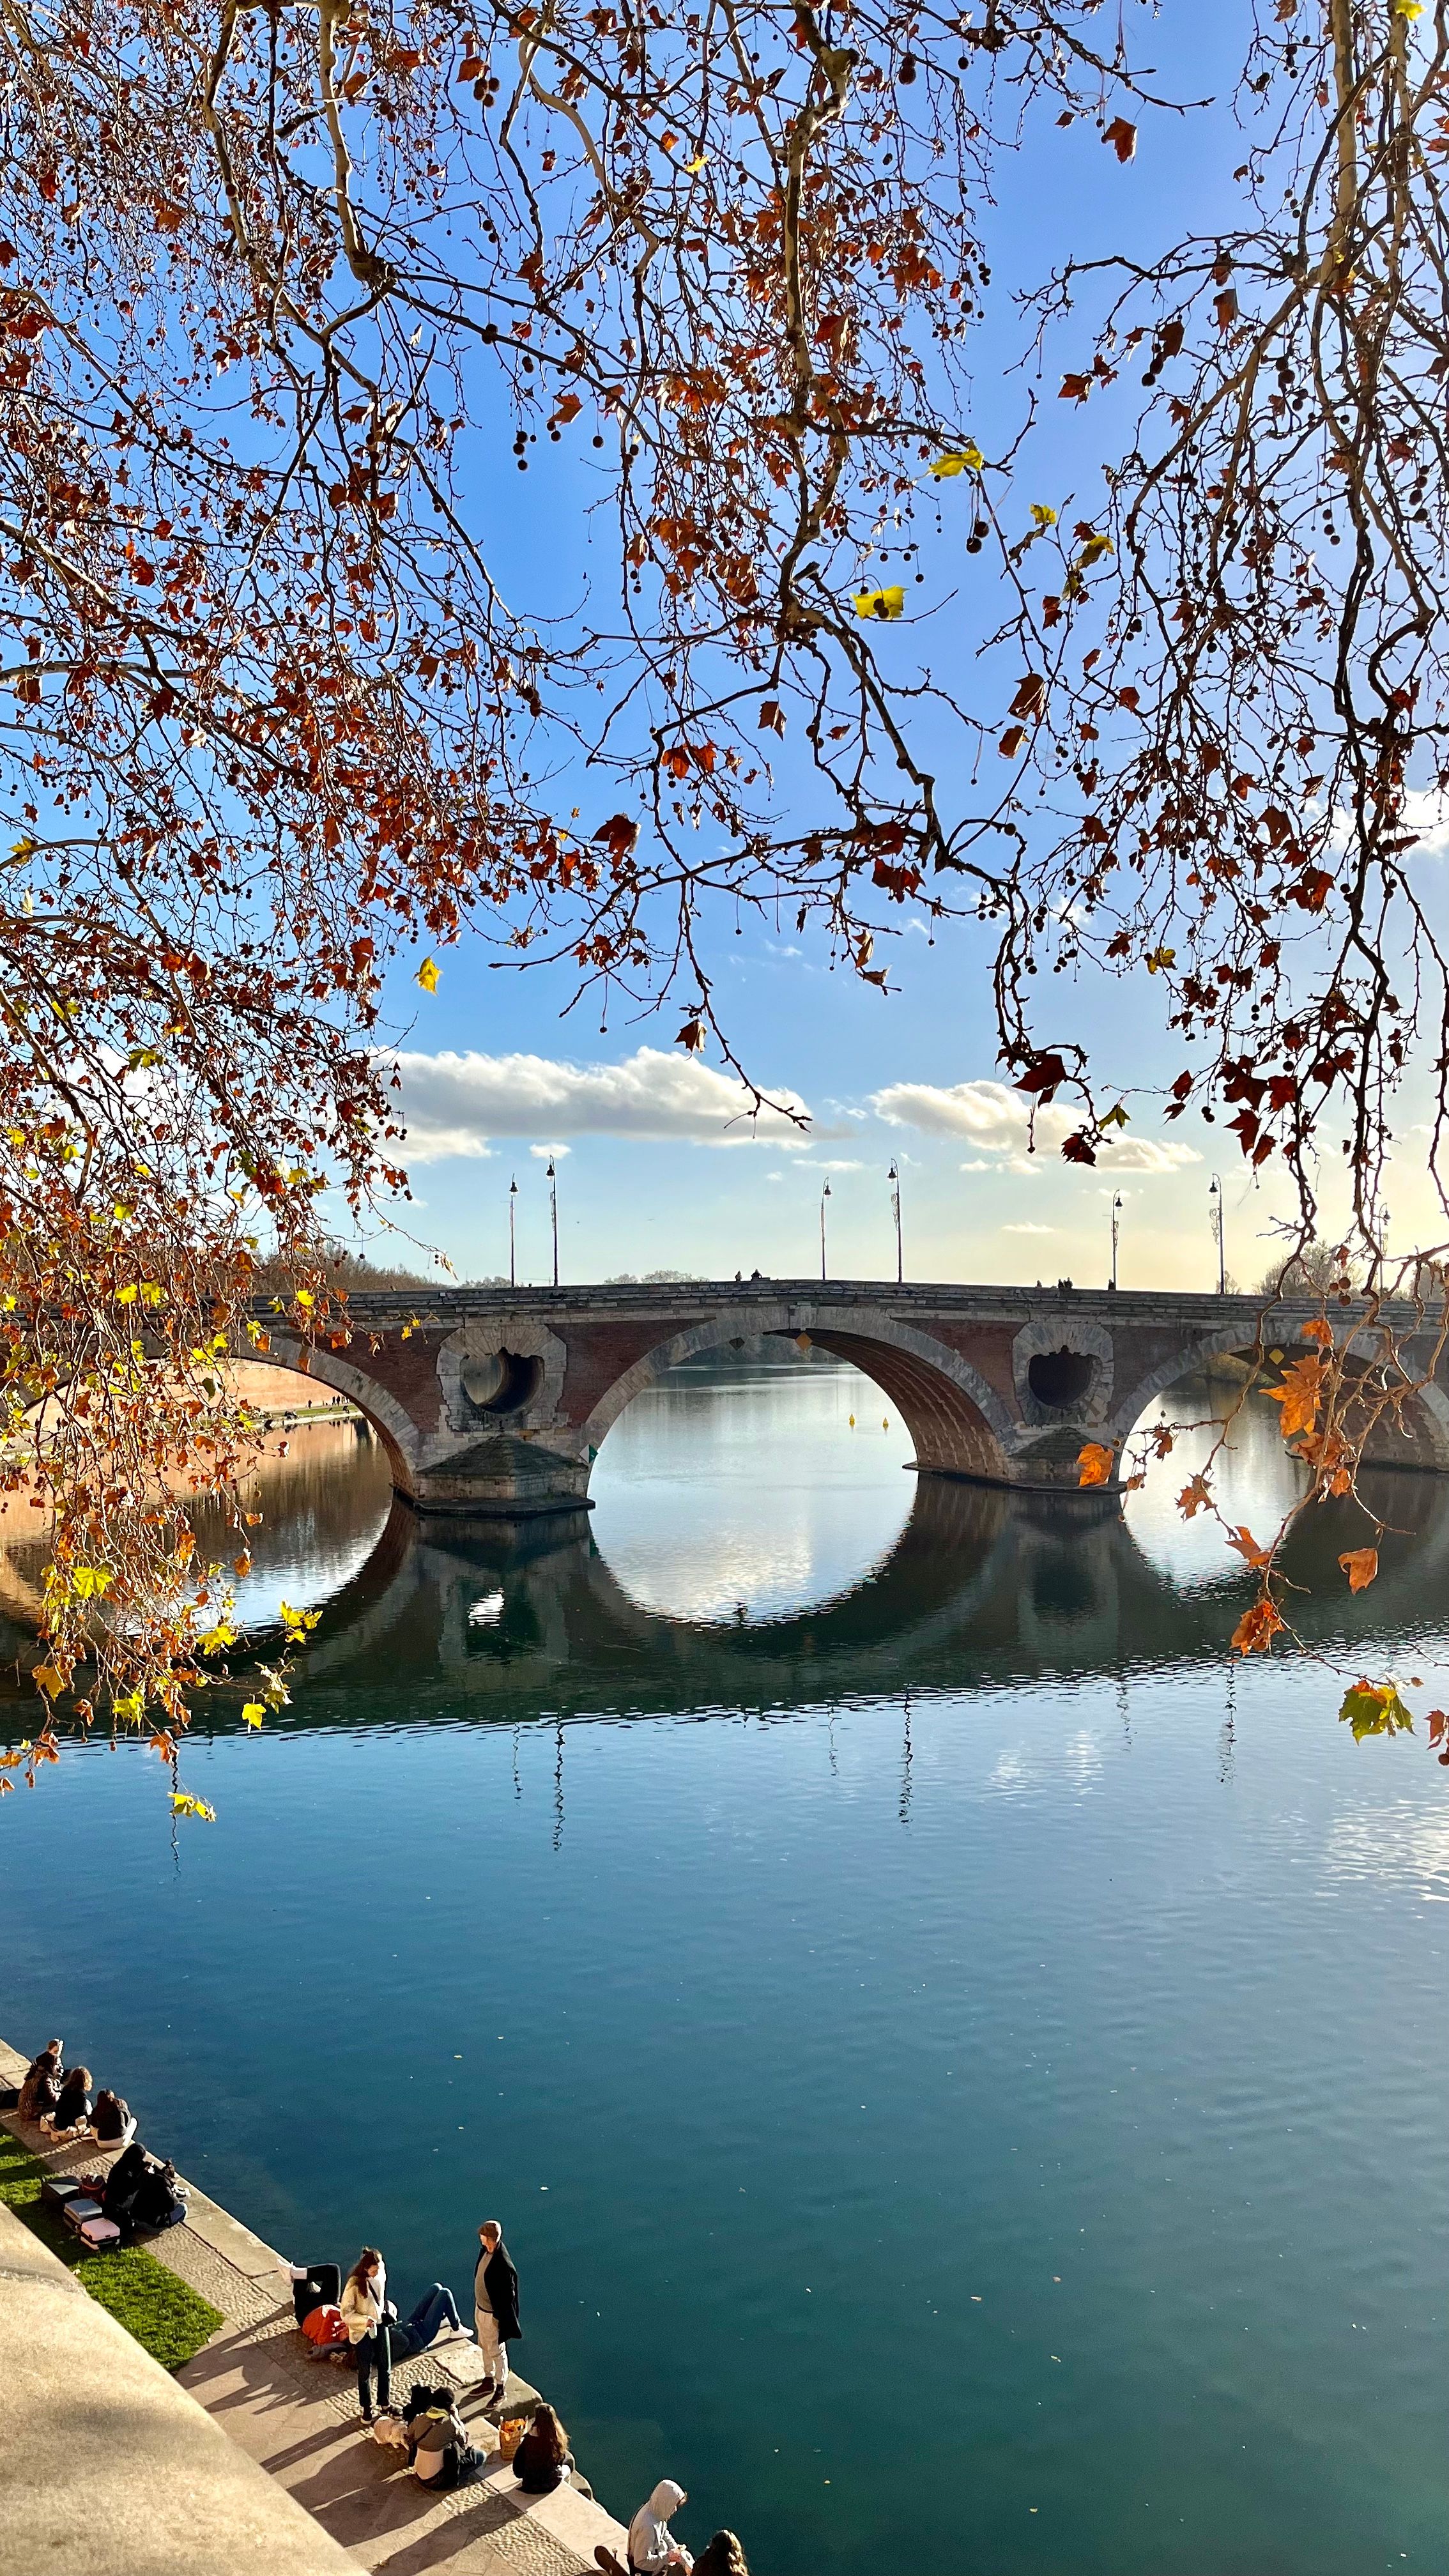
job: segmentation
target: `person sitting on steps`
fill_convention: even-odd
[[[92,2081],[90,2070],[82,2066],[73,2069],[66,2075],[53,2109],[45,2118],[45,2123],[57,2137],[88,2126],[91,2115],[90,2089]]]
[[[97,2094],[91,2120],[92,2131],[97,2141],[108,2145],[125,2146],[135,2134],[136,2123],[125,2100],[107,2088]]]
[[[746,2559],[737,2536],[725,2529],[715,2534],[694,2562],[694,2576],[749,2576]]]
[[[515,2476],[526,2494],[541,2495],[552,2493],[563,2484],[573,2464],[566,2433],[555,2410],[547,2404],[541,2404],[535,2411],[530,2425],[520,2442],[512,2463]]]
[[[403,2414],[411,2466],[419,2481],[442,2493],[471,2482],[485,2467],[485,2454],[470,2443],[451,2390],[441,2387],[418,2387],[410,2398]]]
[[[64,2043],[55,2037],[32,2062],[20,2089],[17,2113],[21,2121],[33,2125],[38,2124],[44,2114],[52,2113],[59,2095],[63,2078],[62,2060]]]
[[[669,2516],[687,2503],[687,2493],[676,2481],[665,2479],[658,2483],[647,2502],[635,2514],[628,2533],[628,2561],[630,2576],[664,2576],[664,2571],[683,2571],[683,2576],[690,2576],[693,2563],[689,2552],[675,2541],[669,2527]]]

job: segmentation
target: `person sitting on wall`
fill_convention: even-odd
[[[420,2482],[441,2493],[469,2483],[482,2473],[486,2461],[481,2449],[471,2446],[452,2391],[441,2387],[416,2389],[405,2408],[404,2423],[411,2465]]]
[[[546,2403],[536,2409],[529,2427],[520,2442],[512,2463],[515,2476],[526,2493],[540,2496],[554,2492],[564,2481],[573,2464],[566,2433],[555,2410]]]
[[[740,2541],[732,2532],[721,2530],[715,2534],[694,2562],[694,2576],[750,2576]]]
[[[669,2516],[687,2502],[687,2493],[675,2480],[660,2480],[648,2500],[635,2514],[628,2533],[628,2560],[630,2576],[664,2576],[664,2571],[683,2571],[683,2576],[691,2576],[693,2562],[689,2552],[675,2541],[669,2527]]]
[[[74,2068],[67,2074],[58,2094],[53,2111],[43,2117],[42,2123],[57,2137],[88,2128],[91,2116],[90,2088],[92,2081],[90,2070],[83,2066]]]
[[[91,2118],[91,2129],[97,2141],[104,2144],[125,2147],[135,2135],[136,2122],[125,2100],[106,2087],[97,2094]]]
[[[63,2042],[55,2037],[32,2062],[21,2087],[17,2109],[20,2120],[31,2125],[38,2124],[44,2115],[53,2113],[63,2082]]]

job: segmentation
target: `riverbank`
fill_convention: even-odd
[[[187,2181],[188,2221],[148,2243],[147,2254],[216,2315],[220,2322],[170,2379],[353,2560],[390,2576],[414,2576],[445,2563],[453,2576],[592,2576],[598,2544],[620,2551],[625,2532],[588,2493],[570,2485],[543,2499],[525,2496],[499,2455],[497,2432],[480,2397],[481,2361],[475,2345],[453,2337],[393,2369],[396,2402],[419,2380],[452,2386],[474,2442],[489,2455],[486,2472],[474,2486],[435,2498],[359,2426],[354,2376],[346,2366],[315,2358],[295,2325],[285,2258]],[[56,2144],[6,2112],[3,2125],[45,2169],[60,2173],[104,2170],[116,2154],[89,2142]],[[61,2369],[46,2401],[62,2461],[66,2410],[75,2412],[76,2460],[82,2464],[92,2451],[84,2391]],[[538,2393],[514,2373],[509,2376],[506,2414],[527,2414],[539,2403]],[[0,2086],[19,2086],[28,2060],[0,2042]],[[81,2493],[76,2543],[101,2503]],[[47,2508],[52,2531],[65,2501],[52,2482]],[[0,2453],[11,2438],[0,2425]],[[144,2142],[163,2152],[154,2134]]]

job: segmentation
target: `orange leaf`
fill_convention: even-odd
[[[1324,1364],[1318,1358],[1305,1358],[1285,1368],[1281,1387],[1267,1390],[1270,1400],[1279,1402],[1283,1408],[1280,1427],[1285,1440],[1297,1432],[1313,1432],[1321,1398]]]
[[[1097,1444],[1088,1444],[1078,1453],[1079,1485],[1085,1487],[1105,1485],[1110,1480],[1114,1465],[1114,1452],[1112,1448]]]
[[[1185,1517],[1193,1517],[1199,1509],[1211,1506],[1211,1496],[1205,1477],[1195,1474],[1178,1498],[1178,1508]]]
[[[1135,155],[1137,132],[1136,126],[1119,116],[1103,132],[1103,141],[1113,147],[1120,162],[1129,162]]]
[[[1250,1531],[1244,1525],[1240,1525],[1229,1533],[1227,1544],[1241,1555],[1248,1566],[1257,1569],[1268,1563],[1271,1551],[1261,1549]]]
[[[1319,1342],[1320,1345],[1331,1348],[1333,1344],[1333,1328],[1325,1317],[1319,1317],[1304,1325],[1301,1330],[1301,1339]]]
[[[1233,1633],[1231,1643],[1244,1656],[1256,1651],[1269,1652],[1273,1635],[1285,1629],[1286,1623],[1271,1602],[1261,1601],[1252,1606],[1243,1616]]]
[[[1338,1560],[1347,1575],[1351,1592],[1358,1592],[1366,1588],[1375,1580],[1378,1570],[1378,1552],[1376,1548],[1367,1547],[1341,1553]]]

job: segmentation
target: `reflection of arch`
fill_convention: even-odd
[[[1261,1351],[1239,1323],[1197,1333],[1178,1350],[1143,1375],[1120,1404],[1104,1436],[1114,1445],[1130,1437],[1153,1400],[1174,1384],[1199,1372],[1214,1358],[1228,1357],[1260,1365],[1266,1348],[1287,1350],[1300,1344],[1301,1319],[1264,1319]],[[1363,1455],[1366,1466],[1414,1468],[1429,1472],[1449,1472],[1449,1397],[1433,1378],[1427,1380],[1402,1407],[1401,1427],[1389,1416],[1377,1427]],[[1359,1333],[1348,1345],[1351,1358],[1366,1372],[1384,1360],[1382,1337]]]
[[[919,1470],[1006,1481],[1006,1453],[1014,1426],[1003,1400],[972,1365],[939,1340],[872,1308],[828,1307],[824,1326],[817,1326],[812,1301],[797,1300],[752,1311],[749,1321],[754,1334],[796,1337],[804,1333],[822,1348],[851,1363],[880,1386],[911,1432]],[[635,1396],[659,1384],[678,1363],[739,1339],[739,1315],[727,1312],[667,1337],[621,1373],[595,1405],[580,1430],[586,1457],[595,1454],[615,1421]]]

